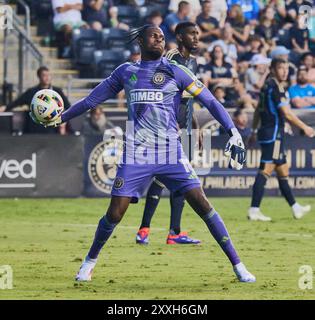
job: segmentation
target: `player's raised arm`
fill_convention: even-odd
[[[50,126],[56,126],[62,123],[64,123],[82,114],[88,110],[93,108],[107,100],[115,97],[123,88],[121,79],[122,75],[122,69],[124,69],[125,63],[113,71],[112,74],[92,90],[88,96],[80,100],[71,106],[67,111],[63,112],[59,118],[55,121],[47,125]]]
[[[188,69],[181,65],[174,64],[173,70],[180,90],[185,90],[201,102],[203,106],[205,106],[215,119],[219,122],[229,135],[230,137],[225,149],[225,156],[231,156],[229,167],[240,170],[245,162],[246,158],[244,143],[229,114],[222,105],[203,84],[203,83],[196,78]]]

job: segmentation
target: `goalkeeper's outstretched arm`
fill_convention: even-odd
[[[73,105],[66,111],[61,114],[61,123],[66,122],[82,114],[88,110],[93,108],[107,100],[115,97],[123,88],[123,86],[120,80],[121,78],[120,74],[123,64],[121,66],[114,70],[112,74],[91,91],[91,93],[85,98],[77,102]]]

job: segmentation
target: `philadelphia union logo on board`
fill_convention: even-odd
[[[88,171],[89,177],[94,186],[100,191],[106,194],[110,194],[113,186],[116,175],[117,169],[117,164],[119,163],[122,152],[122,144],[114,140],[110,139],[97,144],[94,148],[91,153],[89,157],[88,164]]]
[[[153,77],[153,82],[156,84],[160,84],[164,83],[165,79],[165,77],[163,73],[157,72],[159,73],[155,73]]]

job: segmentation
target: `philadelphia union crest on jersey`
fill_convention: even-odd
[[[96,145],[92,151],[89,158],[88,163],[88,171],[89,177],[94,186],[100,191],[106,194],[110,194],[115,180],[117,169],[117,164],[119,163],[122,153],[122,141],[113,139],[109,139]]]
[[[165,79],[165,77],[163,73],[159,72],[158,72],[154,74],[153,78],[153,82],[156,84],[160,84],[164,83]]]

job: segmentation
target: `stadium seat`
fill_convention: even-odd
[[[72,36],[72,44],[74,59],[74,63],[84,65],[90,65],[93,60],[93,55],[95,51],[100,48],[101,41],[101,37],[100,32],[92,29],[74,29]]]
[[[128,32],[125,31],[120,29],[114,28],[106,28],[102,30],[101,35],[102,38],[101,43],[101,48],[104,49],[112,49],[125,50],[127,45],[128,40],[127,38]]]
[[[130,52],[127,50],[122,51],[110,50],[98,50],[94,52],[94,63],[95,77],[100,78],[104,78],[108,77],[117,66],[126,61],[129,56]]]
[[[137,7],[135,6],[123,5],[119,5],[118,7],[117,5],[118,11],[118,17],[119,21],[124,23],[130,26],[136,27],[139,26],[139,11]]]
[[[51,0],[40,0],[42,1],[37,1],[33,4],[38,27],[37,30],[37,35],[40,36],[52,36],[50,35],[54,32],[53,21],[53,12]]]

